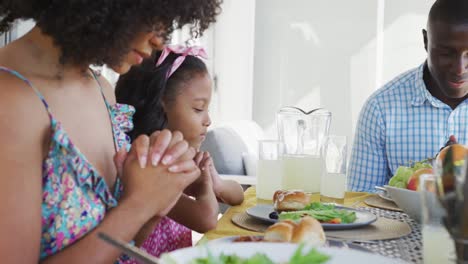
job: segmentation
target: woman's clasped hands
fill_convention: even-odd
[[[139,210],[144,218],[159,217],[165,216],[175,204],[184,190],[200,176],[200,169],[194,161],[196,153],[195,149],[191,148],[185,140],[180,132],[171,132],[167,130],[153,132],[150,136],[142,135],[135,139],[128,154],[124,148],[119,151],[114,158],[116,165],[124,187],[123,194],[120,202],[128,202],[142,210]]]

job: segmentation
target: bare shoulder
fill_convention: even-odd
[[[26,137],[15,144],[27,143],[32,143],[27,139],[36,140],[40,140],[40,132],[49,127],[50,121],[44,106],[40,99],[29,85],[24,81],[12,74],[4,71],[0,71],[0,125],[3,129],[0,132],[0,140],[2,144],[7,144],[10,137]]]
[[[111,104],[115,104],[116,102],[114,91],[114,88],[106,78],[102,75],[98,75],[97,77],[100,84],[103,90],[104,94],[104,95],[109,103]]]
[[[32,159],[39,159],[34,155],[38,154],[41,161],[43,146],[48,143],[46,137],[50,131],[50,120],[44,105],[31,87],[20,75],[13,72],[16,68],[14,63],[10,63],[5,54],[6,48],[0,50],[0,66],[8,67],[12,71],[0,70],[0,128],[1,126],[0,135],[0,163],[4,165],[12,159],[4,158],[14,154],[21,155],[22,158],[16,163],[25,163],[32,162]]]
[[[40,219],[41,215],[42,175],[42,163],[44,152],[45,139],[49,133],[49,123],[48,116],[40,100],[26,82],[8,72],[0,71],[0,128],[0,147],[0,168],[2,168],[0,175],[0,198],[3,202],[0,211],[0,233],[9,239],[0,242],[0,256],[9,255],[13,262],[24,263],[31,263],[39,258],[41,231]]]

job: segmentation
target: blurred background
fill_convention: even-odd
[[[275,114],[281,106],[298,106],[306,110],[322,107],[329,109],[333,114],[331,133],[346,136],[352,140],[360,109],[369,95],[395,76],[424,62],[425,54],[421,30],[426,26],[427,13],[434,0],[288,0],[224,0],[223,11],[215,25],[210,28],[202,38],[192,41],[204,45],[208,51],[210,59],[208,63],[214,82],[214,95],[211,110],[214,127],[238,120],[252,120],[259,124],[269,139],[276,136]],[[10,32],[0,37],[0,46],[13,40],[28,31],[34,24],[29,21],[22,21]],[[172,42],[177,43],[187,41],[187,30],[182,30],[174,33]],[[103,68],[103,73],[113,81],[118,77],[108,69]]]

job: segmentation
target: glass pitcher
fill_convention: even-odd
[[[323,148],[328,137],[331,120],[331,112],[325,109],[319,108],[308,112],[296,107],[285,107],[280,109],[277,115],[277,120],[279,140],[284,143],[283,172],[282,189],[301,189],[307,192],[316,193],[320,193],[321,180],[323,167]]]

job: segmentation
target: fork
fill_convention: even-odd
[[[387,191],[385,187],[379,186],[378,186],[373,187],[377,190],[384,191],[386,192]]]
[[[149,264],[157,264],[161,263],[160,259],[150,255],[146,252],[132,245],[120,240],[114,238],[104,233],[100,232],[99,231],[98,236],[98,237],[113,246],[119,249],[124,252],[128,255],[140,261],[140,263]]]
[[[343,238],[326,235],[327,239],[335,241],[338,241],[345,244],[348,243],[363,243],[372,244],[376,244],[378,243],[377,241],[369,240],[350,239],[345,239]],[[346,247],[348,247],[347,244]]]

